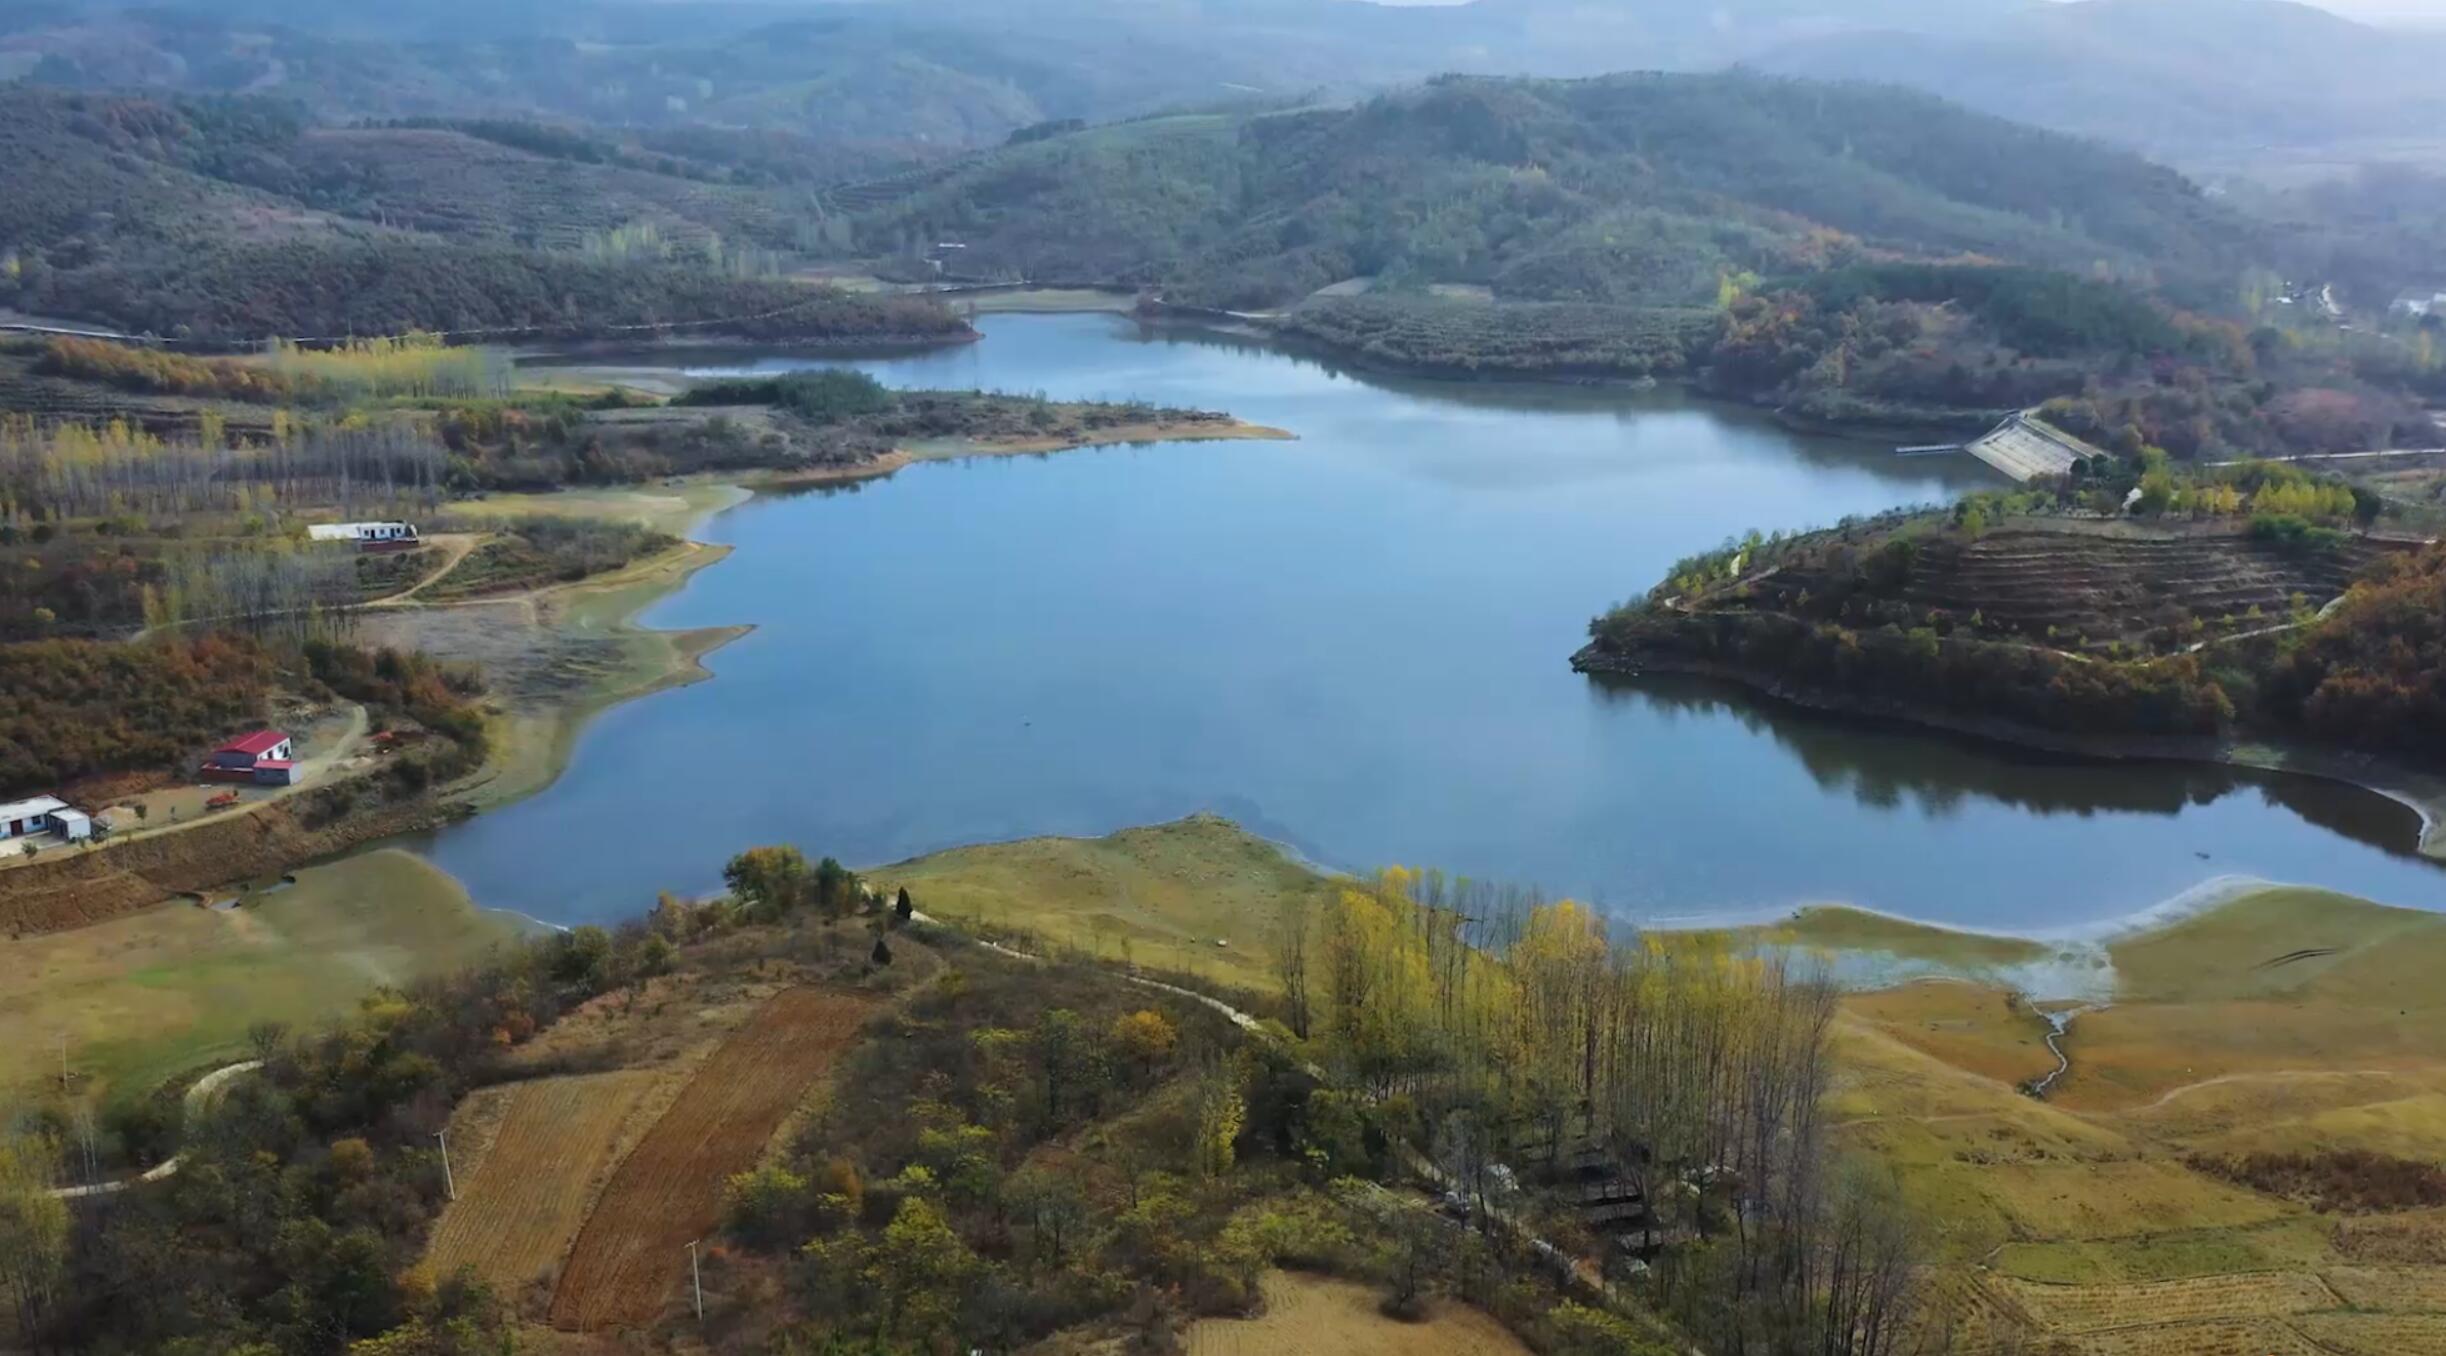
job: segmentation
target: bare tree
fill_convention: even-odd
[[[1290,1028],[1299,1039],[1307,1040],[1311,1033],[1311,1008],[1308,984],[1308,948],[1312,909],[1309,897],[1303,894],[1285,896],[1279,905],[1274,939],[1276,970],[1284,995]]]

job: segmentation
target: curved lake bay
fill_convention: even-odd
[[[755,625],[709,660],[717,679],[614,709],[589,726],[564,777],[545,793],[440,834],[427,850],[484,902],[564,924],[634,916],[662,889],[707,890],[737,848],[774,841],[871,864],[962,843],[1037,834],[1090,834],[1212,809],[1335,867],[1407,862],[1571,892],[1635,921],[1764,916],[1804,903],[1846,902],[1956,925],[2035,932],[2127,915],[2222,874],[2318,884],[2402,905],[2446,905],[2446,871],[2412,854],[2414,816],[2384,799],[2328,783],[2171,764],[2105,765],[1804,713],[1694,680],[1600,683],[1567,667],[1593,613],[1648,586],[1675,559],[1749,529],[1803,528],[1992,483],[1967,459],[1895,459],[1886,446],[1797,435],[1756,415],[1665,393],[1367,378],[1250,342],[1090,315],[987,317],[984,343],[923,354],[844,362],[898,386],[973,387],[1212,408],[1296,432],[1300,441],[1163,445],[921,464],[853,489],[760,498],[712,519],[701,534],[737,550],[644,616],[650,626]],[[700,372],[833,365],[816,359],[696,360]]]

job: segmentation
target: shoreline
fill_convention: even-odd
[[[1391,358],[1283,326],[1281,314],[1233,313],[1163,304],[1151,311],[1133,307],[1120,312],[1154,322],[1184,326],[1274,345],[1294,355],[1333,364],[1362,375],[1467,386],[1517,384],[1585,390],[1640,391],[1671,390],[1686,397],[1754,412],[1799,435],[1869,442],[1936,436],[1960,436],[1965,429],[1985,430],[2002,417],[1950,409],[1896,410],[1873,418],[1833,419],[1799,413],[1785,405],[1710,388],[1693,368],[1641,373],[1615,368],[1489,369]]]
[[[753,491],[782,490],[885,479],[911,466],[932,462],[1030,455],[1045,456],[1109,446],[1232,441],[1298,441],[1298,434],[1233,418],[1222,420],[1152,420],[1089,431],[1075,438],[1056,435],[1032,438],[972,439],[960,438],[909,444],[868,462],[748,475],[733,482]]]
[[[490,721],[496,752],[476,772],[441,793],[455,821],[507,806],[548,789],[565,774],[581,736],[594,719],[618,706],[711,679],[715,674],[704,662],[713,653],[754,631],[752,624],[667,630],[639,625],[637,619],[646,610],[681,591],[698,573],[728,558],[732,548],[687,540],[677,548],[604,577],[570,583],[505,600],[532,604],[539,612],[535,625],[548,636],[602,633],[631,649],[615,674],[587,686],[569,700],[501,711]]]
[[[2061,734],[1999,720],[1983,720],[1781,682],[1771,676],[1705,660],[1662,655],[1636,661],[1603,651],[1593,642],[1571,656],[1574,671],[1594,677],[1634,678],[1648,674],[1700,677],[1730,684],[1756,695],[1808,711],[1831,715],[1896,721],[1926,730],[2048,753],[2114,763],[2151,762],[2193,763],[2312,778],[2348,786],[2403,806],[2419,819],[2411,849],[2414,856],[2446,864],[2446,777],[2362,760],[2348,754],[2244,739],[2140,738],[2108,740]]]
[[[993,440],[966,440],[901,449],[864,464],[773,473],[712,473],[696,483],[723,493],[685,508],[683,520],[659,519],[685,540],[673,550],[606,575],[515,595],[467,600],[435,608],[523,605],[536,610],[535,626],[548,634],[604,635],[645,651],[628,655],[618,672],[563,701],[504,711],[494,719],[496,751],[484,766],[437,797],[452,822],[502,808],[547,790],[565,774],[587,725],[610,709],[714,678],[706,659],[755,630],[753,623],[671,630],[642,626],[637,620],[645,611],[681,591],[700,572],[727,560],[733,548],[693,540],[708,519],[766,493],[882,479],[921,462],[1022,455],[1049,455],[1101,446],[1169,442],[1294,441],[1297,434],[1228,417],[1221,420],[1153,420],[1090,431],[1083,436]],[[552,493],[511,501],[533,511],[549,511]],[[622,492],[652,498],[652,485],[622,487]],[[599,489],[579,488],[554,493],[600,494]]]

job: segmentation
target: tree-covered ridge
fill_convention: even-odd
[[[1793,536],[1753,537],[1683,561],[1643,599],[1596,619],[1577,665],[1591,671],[1689,668],[1753,681],[1789,696],[1916,718],[2007,727],[2061,737],[2282,735],[2421,761],[2445,755],[2446,547],[2363,533],[2388,510],[2378,495],[2286,465],[2254,463],[2183,474],[2152,449],[2065,481]]]
[[[0,159],[11,166],[11,192],[0,196],[0,306],[200,340],[229,341],[402,333],[598,335],[672,327],[777,339],[961,337],[966,326],[930,300],[846,296],[790,284],[743,250],[788,236],[778,202],[628,168],[567,165],[447,133],[370,133],[339,146],[308,132],[295,109],[262,98],[176,102],[12,87],[0,90]],[[460,175],[402,155],[438,135],[489,152],[466,161],[489,172]],[[404,139],[369,161],[349,150],[381,135]],[[564,206],[546,202],[561,170]]]
[[[1681,374],[1702,357],[1722,326],[1715,312],[1696,308],[1643,308],[1564,302],[1494,305],[1413,295],[1319,299],[1285,316],[1281,332],[1327,344],[1339,353],[1400,369],[1448,375],[1611,376],[1661,376]]]
[[[1160,285],[1171,300],[1244,309],[1281,305],[1347,276],[1490,285],[1505,297],[1679,303],[1709,298],[1725,272],[1782,273],[1899,252],[1929,257],[1971,255],[2177,282],[2230,279],[2250,258],[2253,229],[2173,172],[2089,143],[2002,122],[1901,90],[1736,75],[1632,75],[1577,81],[1447,78],[1346,109],[1236,118],[1172,118],[1014,145],[859,219],[860,243],[880,247],[960,241],[965,271],[1044,278],[1092,277]]]
[[[2446,760],[2446,546],[2433,546],[2421,553],[2390,558],[2353,588],[2335,613],[2321,621],[2275,665],[2263,693],[2270,708],[2314,735],[2374,753]]]
[[[156,771],[173,765],[261,716],[276,671],[273,655],[243,636],[207,635],[191,642],[132,645],[70,640],[0,645],[0,685],[9,695],[0,724],[0,799],[50,791],[78,778],[123,771]]]

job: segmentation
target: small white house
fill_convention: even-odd
[[[83,822],[87,833],[90,834],[90,821],[55,797],[42,796],[0,805],[0,840],[13,839],[50,832],[59,826],[55,817],[64,812]]]
[[[369,550],[414,546],[420,543],[420,532],[415,524],[403,522],[385,521],[309,525],[309,539],[318,542],[347,543]]]
[[[2405,316],[2424,317],[2435,314],[2446,315],[2446,290],[2431,289],[2412,290],[2399,294],[2389,308],[2395,314]]]
[[[91,817],[80,811],[64,808],[53,813],[51,818],[54,831],[66,842],[80,842],[90,840],[94,833],[94,825]]]

